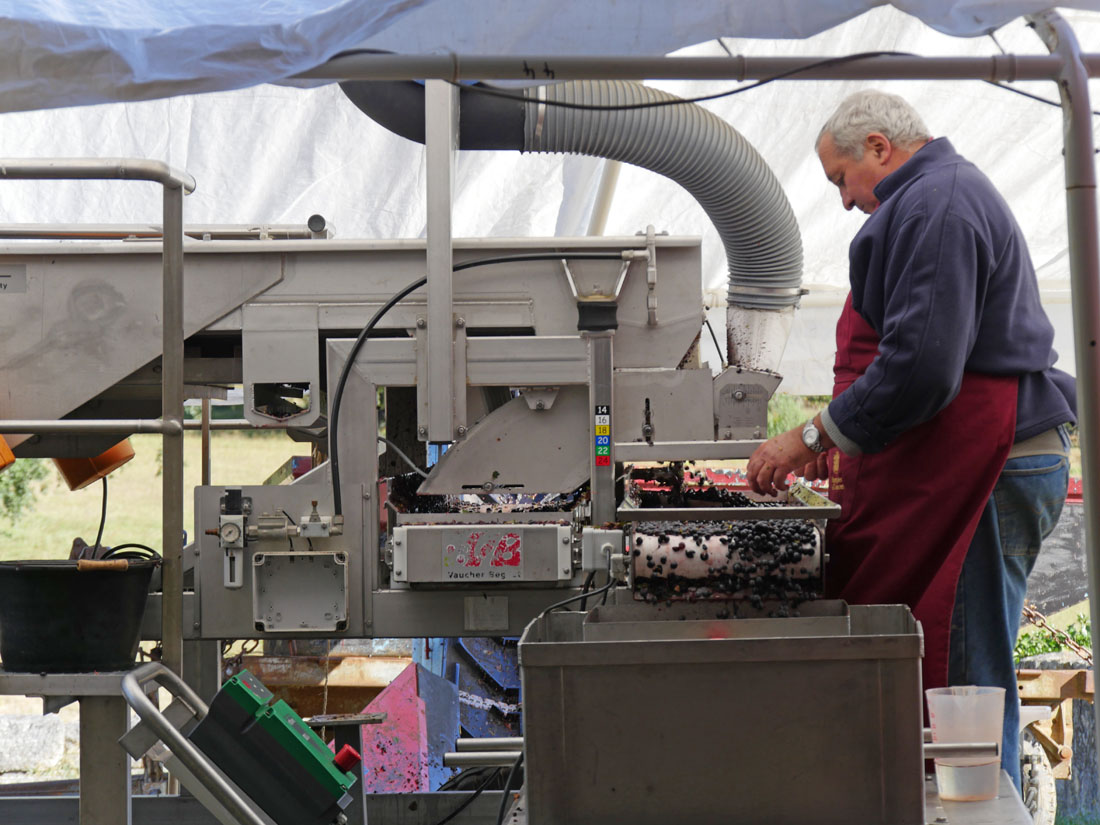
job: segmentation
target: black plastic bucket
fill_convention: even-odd
[[[152,573],[160,560],[117,559],[108,561],[24,561],[0,562],[0,659],[5,670],[15,672],[78,672],[124,670],[133,666],[139,641],[141,623]]]

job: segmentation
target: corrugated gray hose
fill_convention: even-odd
[[[574,81],[528,89],[524,130],[524,151],[576,153],[612,159],[649,169],[676,181],[698,200],[715,226],[725,247],[729,271],[728,304],[752,308],[778,309],[794,305],[799,301],[802,267],[802,244],[797,222],[779,182],[755,149],[729,124],[697,105],[687,104],[612,111],[579,110],[545,105],[544,101],[621,106],[679,99],[672,95],[635,83],[620,81]]]

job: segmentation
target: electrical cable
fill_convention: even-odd
[[[590,597],[594,599],[602,594],[604,594],[611,590],[618,582],[613,578],[610,578],[607,584],[591,592],[587,593],[583,592],[555,603],[546,608],[539,614],[538,618],[541,618],[550,612],[572,603],[586,599]]]
[[[593,583],[597,572],[596,570],[592,570],[587,575],[582,586],[582,596],[585,596],[580,601],[580,611],[586,611],[587,594]]]
[[[104,529],[107,509],[108,491],[107,476],[102,477],[102,494],[101,517],[95,543],[92,549],[92,558],[95,558],[100,547]]]
[[[428,473],[423,470],[391,440],[383,436],[377,436],[378,441],[384,443],[417,474],[424,478],[428,478]]]
[[[1021,90],[997,81],[983,80],[983,82],[1001,89],[1024,97],[1042,103],[1055,107],[1061,110],[1063,108],[1060,102]],[[1100,111],[1096,110],[1090,110],[1091,115],[1100,116]]]
[[[708,317],[704,313],[704,318],[705,324],[709,331],[717,352],[719,355],[723,369],[727,368],[728,365],[722,352],[722,349]]]
[[[893,56],[914,57],[912,53],[887,50],[880,50],[853,54],[824,59],[765,78],[737,88],[707,95],[631,104],[586,104],[563,101],[539,100],[540,105],[553,106],[570,109],[600,111],[625,111],[695,103],[733,96],[812,69],[849,63],[872,58]],[[455,86],[459,86],[465,91],[523,102],[534,102],[524,94],[519,94],[483,85],[469,85],[454,81],[446,81]],[[353,49],[336,54],[332,59],[360,54],[378,54],[377,50],[363,49]]]
[[[477,799],[488,786],[498,779],[499,771],[491,771],[488,775],[485,781],[480,785],[453,811],[445,817],[437,822],[436,825],[444,825],[458,815]]]
[[[512,785],[516,778],[518,771],[522,764],[524,755],[522,750],[512,766],[505,782],[500,806],[496,820],[496,825],[502,825],[505,815],[507,811],[509,796],[512,790]]]
[[[334,515],[342,515],[342,498],[339,480],[338,428],[341,403],[344,390],[353,365],[368,336],[385,314],[408,295],[427,284],[426,276],[411,283],[396,293],[374,313],[355,341],[345,361],[335,388],[331,405],[332,413],[329,428],[329,455],[333,484],[333,501]],[[464,262],[453,267],[452,272],[483,266],[507,263],[544,260],[622,260],[621,253],[528,253],[480,259]]]
[[[110,548],[102,557],[103,560],[110,559],[147,560],[160,561],[161,557],[159,553],[149,546],[137,543],[126,543]],[[132,550],[144,552],[123,552]]]

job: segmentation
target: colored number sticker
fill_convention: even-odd
[[[595,434],[598,436],[610,436],[610,427],[607,425],[597,425],[595,428]]]
[[[610,415],[596,415],[594,422],[597,425],[611,425]]]
[[[595,405],[595,415],[609,415],[610,411],[609,409],[609,405]]]
[[[604,436],[596,436],[595,441],[596,445],[610,445],[610,436],[602,435]]]
[[[598,446],[594,449],[596,450],[595,454],[598,456],[606,456],[610,454],[610,446]]]
[[[595,461],[596,466],[610,466],[610,456],[596,456]]]

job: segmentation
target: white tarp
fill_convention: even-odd
[[[425,228],[423,147],[394,136],[364,117],[334,85],[308,89],[262,85],[244,90],[42,111],[10,112],[0,117],[1,155],[10,157],[123,156],[156,158],[194,174],[199,189],[184,202],[187,223],[303,223],[311,213],[323,213],[341,238],[422,237]],[[846,283],[846,247],[863,216],[843,212],[834,188],[826,181],[811,148],[818,128],[843,95],[868,84],[907,95],[924,114],[934,135],[949,135],[958,148],[986,171],[1010,201],[1026,233],[1042,281],[1048,290],[1067,288],[1061,111],[976,81],[878,83],[790,81],[703,104],[741,130],[772,166],[789,195],[804,236],[806,284],[812,288],[783,366],[789,390],[826,392],[832,347],[829,312],[815,322],[815,305],[840,292]],[[590,158],[470,152],[459,155],[453,224],[456,236],[523,236],[580,235],[586,232],[603,162]],[[724,46],[736,55],[825,56],[888,48],[926,55],[991,55],[999,50],[991,38],[950,38],[891,6],[881,6],[805,40],[724,39]],[[160,191],[152,184],[81,182],[0,182],[0,222],[158,222]],[[726,261],[716,234],[700,207],[679,186],[641,169],[623,168],[605,234],[632,234],[650,223],[673,234],[704,237],[704,281],[719,302],[724,292]],[[451,41],[446,29],[427,26],[421,16],[462,5],[473,18],[484,5],[426,2],[331,4],[332,13],[353,5],[371,8],[394,33],[409,26],[423,38],[411,52]],[[857,12],[868,3],[800,3],[789,1],[768,3],[683,3],[666,22],[673,28],[683,16],[695,21],[698,8],[754,10],[759,5],[800,23],[818,6]],[[529,27],[515,31],[502,27],[494,53],[512,41],[539,53],[580,51],[568,40],[538,39],[544,18],[532,13]],[[1014,20],[995,34],[1001,47],[1015,53],[1045,53],[1044,47],[1022,20]],[[1100,51],[1100,12],[1065,12],[1086,51]],[[643,17],[658,4],[589,1],[593,21],[605,21],[612,12]],[[982,14],[1037,5],[1032,3],[942,3],[922,3],[925,15],[938,5]],[[620,53],[618,32],[596,30],[577,29],[575,42]],[[733,82],[653,83],[685,97],[731,88]],[[12,52],[0,50],[0,109],[6,96]],[[1058,346],[1064,356],[1072,356],[1067,312],[1062,313]],[[712,39],[681,54],[724,54],[723,46]],[[1054,99],[1053,83],[1020,84],[1021,88]],[[306,4],[259,4],[272,13]],[[230,47],[207,34],[207,46],[228,53]],[[1093,107],[1100,109],[1100,84],[1093,82]],[[42,61],[31,61],[27,70],[43,71]],[[57,83],[74,81],[59,69]],[[240,4],[223,4],[242,17]]]
[[[8,0],[0,17],[0,112],[141,99],[242,88],[281,80],[318,65],[339,52],[364,45],[406,53],[551,54],[663,54],[720,36],[759,38],[807,38],[885,3],[868,0],[699,0],[672,5],[666,0],[241,0],[191,0],[174,2],[139,0]],[[897,0],[892,4],[944,33],[966,36],[985,34],[1018,17],[1047,8],[1045,0]],[[1099,0],[1064,0],[1066,7],[1100,9]]]

